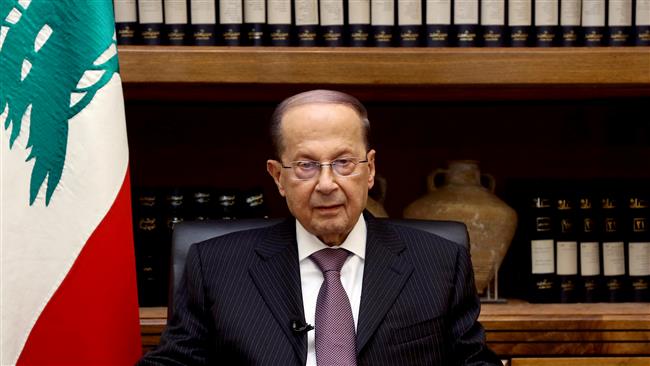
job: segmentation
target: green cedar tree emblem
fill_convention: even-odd
[[[111,47],[115,48],[112,0],[0,0],[0,115],[5,115],[4,130],[11,128],[9,147],[13,148],[15,141],[19,135],[24,114],[31,111],[27,149],[31,148],[27,161],[35,159],[31,176],[29,203],[33,204],[42,185],[47,178],[46,197],[47,206],[61,178],[66,156],[68,133],[68,121],[85,108],[97,93],[118,71],[118,61],[115,52],[108,52]],[[93,72],[97,80],[91,85],[78,85],[85,72]]]

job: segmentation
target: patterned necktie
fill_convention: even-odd
[[[340,273],[343,264],[350,253],[343,249],[323,249],[311,255],[311,259],[315,262],[323,273],[324,281],[320,289],[317,300],[315,319],[315,340],[316,358],[318,366],[356,366],[356,339],[354,323],[350,302],[341,282]]]

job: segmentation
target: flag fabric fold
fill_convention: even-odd
[[[1,265],[0,290],[0,365],[130,365],[136,362],[141,352],[131,213],[126,126],[114,28],[112,2],[108,0],[0,0],[0,122],[1,128],[0,217]]]

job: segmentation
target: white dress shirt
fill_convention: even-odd
[[[315,316],[317,297],[324,278],[322,273],[316,264],[310,259],[310,255],[322,249],[329,247],[308,231],[296,220],[296,234],[298,249],[301,284],[306,324],[315,325]],[[332,248],[343,248],[353,253],[346,260],[341,271],[341,281],[350,301],[356,330],[358,318],[362,287],[367,231],[365,220],[362,214],[344,242],[339,246]],[[315,343],[315,331],[308,331],[308,343],[307,366],[316,366]]]

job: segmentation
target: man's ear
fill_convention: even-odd
[[[267,160],[267,171],[271,176],[274,180],[281,196],[285,198],[285,191],[280,180],[281,175],[282,173],[282,169],[281,165],[278,161],[274,160]]]
[[[370,190],[374,185],[374,180],[376,171],[375,168],[375,160],[376,150],[372,149],[368,152],[367,157],[369,170],[368,183],[368,190]]]

